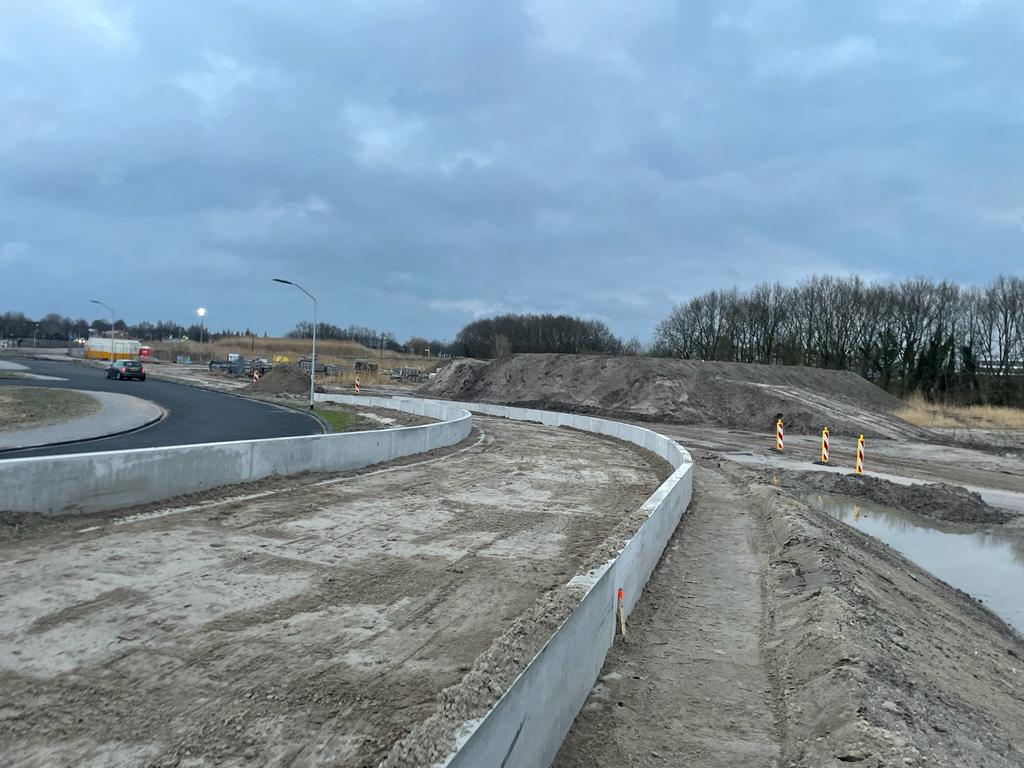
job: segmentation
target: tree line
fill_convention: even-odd
[[[8,311],[0,314],[0,338],[37,339],[59,341],[77,338],[87,338],[91,330],[99,334],[108,334],[112,327],[119,334],[146,342],[187,339],[199,340],[201,334],[204,339],[213,341],[225,338],[246,338],[258,335],[266,337],[267,333],[257,334],[249,329],[239,330],[226,329],[215,330],[196,323],[188,326],[170,321],[128,323],[118,318],[112,324],[109,318],[75,319],[55,313],[50,313],[37,320],[18,312]],[[383,348],[392,352],[404,351],[412,354],[437,356],[454,354],[454,348],[450,342],[414,336],[401,345],[393,333],[354,325],[343,328],[330,323],[318,323],[317,338],[350,340],[373,349]],[[287,336],[291,338],[310,338],[312,334],[312,322],[300,322]]]
[[[31,319],[23,313],[8,311],[0,315],[0,337],[29,339],[64,340],[71,338],[87,338],[91,329],[99,334],[108,334],[112,327],[117,333],[144,341],[157,341],[186,338],[198,340],[202,331],[203,337],[212,340],[225,337],[245,337],[255,335],[252,331],[221,330],[215,331],[197,323],[187,326],[171,321],[159,321],[155,323],[147,321],[130,324],[119,318],[112,322],[107,318],[97,318],[90,321],[84,318],[75,319],[55,313],[48,313],[38,320]]]
[[[690,359],[807,366],[854,371],[899,396],[919,392],[932,401],[1024,405],[1024,279],[1000,276],[984,286],[970,287],[920,277],[889,284],[866,283],[858,277],[815,276],[793,287],[764,283],[749,290],[709,291],[674,307],[656,329],[651,351],[657,355]]]
[[[416,336],[412,337],[403,344],[399,343],[395,335],[387,331],[378,331],[364,326],[352,325],[343,328],[327,322],[317,322],[317,339],[327,339],[351,341],[372,349],[382,349],[394,352],[405,352],[416,355],[445,356],[453,354],[453,346],[450,342]],[[286,335],[290,338],[311,338],[313,323],[306,321],[298,323],[293,330]]]
[[[457,334],[454,346],[458,354],[471,357],[500,358],[517,353],[623,354],[624,344],[603,322],[583,319],[567,315],[505,314],[490,318],[479,319],[464,326]]]
[[[676,306],[658,325],[649,348],[634,339],[623,342],[603,322],[560,314],[507,314],[471,321],[459,331],[453,343],[416,336],[401,345],[392,333],[354,325],[344,327],[318,322],[318,338],[350,340],[372,349],[500,359],[514,353],[546,353],[631,355],[642,354],[689,359],[819,367],[853,371],[898,396],[919,392],[932,401],[1024,405],[1024,279],[1000,275],[985,286],[971,287],[920,277],[887,284],[867,283],[857,277],[814,276],[795,286],[766,282],[747,290],[708,291]],[[104,334],[112,327],[104,318],[73,320],[53,312],[36,321],[18,312],[0,314],[0,336],[59,339],[86,335],[90,327]],[[118,319],[113,328],[138,339],[199,338],[200,327],[167,322],[128,324]],[[302,321],[287,336],[294,338],[310,338],[313,324]],[[206,331],[207,339],[252,335],[250,331]]]

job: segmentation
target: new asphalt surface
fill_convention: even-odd
[[[167,411],[167,416],[160,422],[127,434],[63,445],[23,450],[0,451],[0,459],[177,445],[212,442],[318,434],[323,432],[320,422],[305,413],[226,394],[147,377],[145,382],[107,379],[103,369],[80,363],[40,360],[24,357],[4,357],[9,361],[25,365],[30,373],[67,379],[63,381],[32,379],[0,379],[0,386],[24,386],[66,388],[133,395],[156,403]]]

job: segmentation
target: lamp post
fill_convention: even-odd
[[[291,281],[280,278],[272,278],[276,282],[294,286],[307,295],[313,302],[312,352],[310,370],[310,387],[309,408],[314,410],[314,389],[315,383],[316,349],[317,315],[317,299],[311,294],[299,285]]]
[[[110,311],[112,318],[110,339],[111,343],[110,350],[110,363],[112,367],[114,364],[114,332],[115,314],[112,308],[104,303],[95,299],[91,299],[89,303],[94,303],[104,307]]]
[[[200,337],[199,341],[200,345],[200,355],[201,353],[201,346],[203,341],[204,319],[207,310],[203,307],[198,307],[196,313],[200,320]]]

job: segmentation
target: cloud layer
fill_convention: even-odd
[[[319,295],[322,318],[422,335],[450,338],[463,323],[494,311],[563,311],[606,320],[618,333],[646,338],[675,302],[707,289],[771,280],[794,281],[812,272],[855,272],[882,279],[919,273],[969,283],[1024,270],[1024,93],[1018,83],[1024,64],[1024,6],[1010,0],[881,0],[842,7],[805,0],[696,2],[359,0],[342,4],[305,0],[280,6],[242,2],[178,5],[91,0],[41,0],[0,10],[0,303],[3,309],[91,316],[88,298],[104,298],[127,319],[191,321],[194,306],[207,306],[209,325],[283,333],[308,314],[305,297],[269,281],[275,275],[293,279]]]

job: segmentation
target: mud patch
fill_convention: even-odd
[[[968,596],[933,577],[881,543],[824,514],[811,511],[757,476],[750,485],[749,500],[763,510],[762,520],[772,551],[763,584],[769,621],[763,652],[776,683],[782,742],[781,765],[802,766],[953,766],[980,765],[1008,768],[1024,764],[1024,642],[1008,625]]]
[[[958,486],[938,483],[905,485],[874,477],[812,471],[768,470],[759,473],[758,477],[762,482],[771,483],[790,491],[812,491],[865,499],[876,504],[946,522],[970,524],[1002,524],[1014,519],[1015,515],[990,506],[977,494]]]

